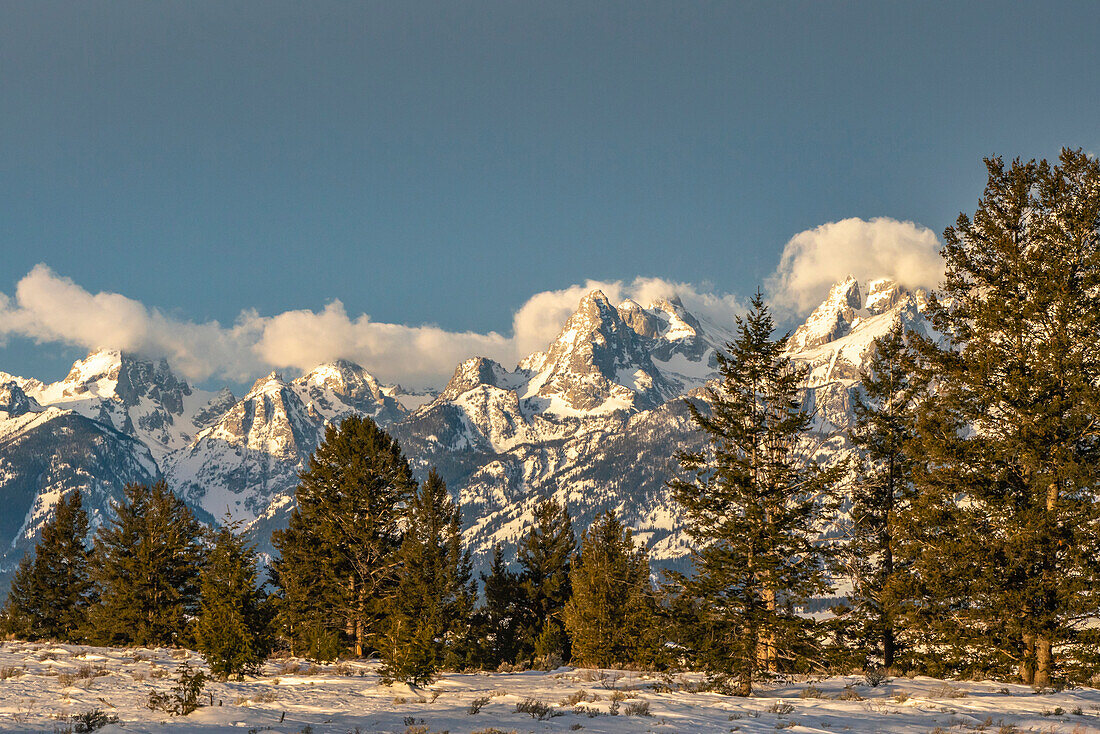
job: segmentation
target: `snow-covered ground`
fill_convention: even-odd
[[[1100,691],[1089,688],[1037,694],[1029,687],[991,682],[948,682],[927,678],[895,678],[872,688],[859,676],[799,681],[766,689],[748,699],[691,691],[699,676],[656,676],[639,673],[563,668],[553,672],[447,674],[423,691],[378,685],[377,662],[355,661],[315,667],[302,660],[270,661],[263,675],[241,682],[209,683],[203,698],[208,705],[183,718],[146,709],[150,691],[170,691],[177,666],[184,662],[203,668],[202,658],[189,651],[109,648],[9,642],[0,644],[0,731],[68,732],[72,715],[98,709],[119,719],[100,732],[313,732],[482,733],[535,732],[775,732],[973,732],[1100,732]],[[547,704],[551,717],[541,720],[515,709],[529,698]]]

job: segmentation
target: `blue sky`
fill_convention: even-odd
[[[631,284],[637,276],[662,278],[735,303],[774,276],[785,246],[797,234],[837,220],[886,218],[917,223],[937,233],[975,205],[984,182],[983,155],[1054,157],[1063,144],[1100,153],[1100,3],[471,2],[467,3],[114,2],[3,2],[0,9],[0,237],[3,249],[0,370],[57,379],[90,342],[27,312],[50,307],[53,319],[85,317],[64,293],[119,294],[154,327],[187,331],[304,310],[320,319],[337,299],[349,323],[368,313],[371,322],[512,337],[517,315],[532,295],[594,281]],[[275,350],[244,365],[188,368],[198,381],[243,381],[251,370],[294,366],[307,358]],[[367,365],[396,376],[428,352],[391,355],[375,344]],[[180,347],[104,329],[104,335],[187,360]],[[427,383],[453,365],[416,374]]]

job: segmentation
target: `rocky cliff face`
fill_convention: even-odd
[[[359,366],[345,360],[323,365],[290,382],[275,374],[259,379],[240,401],[229,392],[201,393],[174,377],[166,365],[115,352],[98,351],[76,364],[66,380],[52,385],[0,373],[0,443],[0,497],[8,498],[0,532],[10,560],[20,554],[60,494],[78,488],[93,494],[98,518],[126,481],[146,481],[160,475],[208,521],[226,515],[251,523],[255,539],[266,549],[271,530],[286,524],[298,475],[322,437],[325,424],[355,413],[371,416],[397,437],[420,476],[435,465],[462,501],[466,537],[479,561],[485,561],[495,542],[514,543],[538,498],[554,495],[567,503],[582,528],[603,510],[615,509],[651,547],[652,558],[666,565],[679,565],[688,551],[682,516],[664,486],[675,469],[675,453],[701,445],[683,400],[716,375],[715,352],[733,337],[733,325],[715,325],[690,313],[678,299],[612,304],[600,290],[586,295],[553,342],[512,369],[478,356],[462,362],[439,395],[410,395],[396,386],[383,386]],[[925,297],[883,279],[861,286],[851,277],[833,287],[826,299],[791,336],[790,356],[807,367],[807,404],[816,408],[815,440],[824,459],[837,459],[849,451],[843,433],[851,419],[851,391],[878,337],[898,322],[931,335],[924,313]]]

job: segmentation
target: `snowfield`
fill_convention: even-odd
[[[1100,690],[1089,688],[1037,693],[1029,687],[991,682],[947,682],[929,678],[896,678],[872,687],[860,676],[803,679],[769,687],[748,699],[691,691],[700,675],[664,676],[632,672],[561,668],[552,672],[448,674],[424,690],[379,685],[375,661],[352,661],[320,666],[296,659],[269,661],[263,675],[241,682],[209,683],[203,696],[206,706],[183,718],[146,709],[149,692],[172,690],[177,666],[183,663],[205,669],[201,656],[187,650],[98,648],[86,646],[0,642],[0,731],[65,732],[73,725],[70,717],[97,709],[119,719],[99,732],[246,732],[250,731],[334,733],[525,732],[776,732],[973,732],[1100,732]],[[539,719],[515,709],[531,699],[547,705],[549,718]]]

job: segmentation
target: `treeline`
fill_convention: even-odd
[[[128,486],[109,523],[98,530],[87,548],[88,521],[78,491],[61,499],[33,554],[18,567],[3,614],[4,631],[22,639],[49,639],[117,646],[193,646],[205,655],[213,673],[226,677],[255,672],[275,649],[317,660],[370,656],[382,658],[382,679],[425,684],[442,669],[554,668],[570,660],[598,666],[653,665],[657,661],[656,606],[646,553],[611,512],[600,517],[583,535],[579,549],[567,509],[552,499],[541,500],[510,564],[497,545],[489,571],[481,576],[485,597],[480,605],[469,554],[461,542],[459,508],[434,470],[418,485],[397,443],[369,418],[352,416],[330,427],[300,480],[288,528],[272,535],[278,552],[265,583],[259,583],[257,554],[228,519],[216,530],[206,530],[164,483]]]
[[[277,553],[262,593],[255,554],[230,524],[206,533],[163,484],[129,487],[112,520],[86,548],[87,523],[75,494],[61,501],[35,552],[17,571],[3,618],[14,635],[127,645],[196,645],[223,676],[253,671],[275,647],[315,659],[376,655],[386,679],[423,683],[442,669],[509,669],[562,664],[705,669],[716,689],[747,695],[762,675],[871,669],[953,676],[1015,677],[1036,687],[1089,678],[1100,671],[1100,183],[1100,163],[1080,151],[1065,150],[1058,163],[987,160],[989,183],[973,217],[962,216],[945,234],[945,281],[926,306],[934,329],[914,333],[901,324],[879,339],[852,398],[855,421],[848,437],[855,459],[826,466],[834,452],[812,428],[822,415],[804,401],[805,369],[791,361],[760,293],[717,363],[721,378],[689,407],[706,440],[702,450],[677,456],[682,470],[669,484],[693,541],[691,573],[667,573],[654,584],[646,552],[612,512],[601,516],[577,539],[566,507],[547,497],[538,503],[512,558],[497,546],[479,594],[460,532],[460,510],[435,471],[418,485],[397,443],[369,419],[354,417],[330,427],[302,476],[289,526],[272,537]]]

